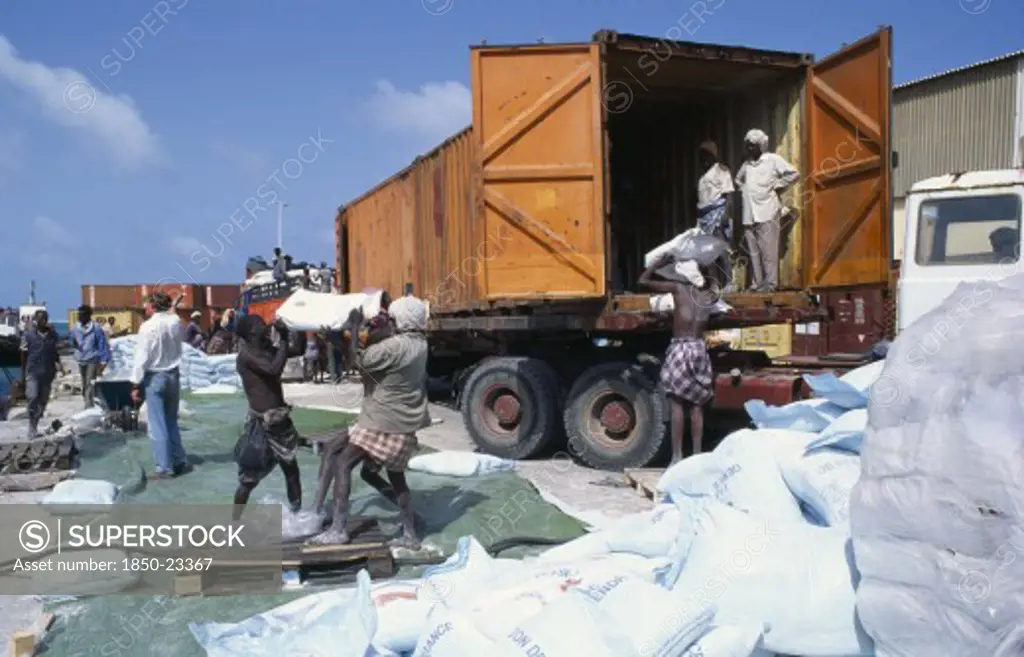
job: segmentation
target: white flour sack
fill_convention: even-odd
[[[849,522],[850,495],[860,476],[860,456],[853,453],[830,449],[818,449],[810,452],[799,459],[781,464],[781,471],[786,482],[793,494],[811,509],[816,517],[821,519],[828,526],[842,525]]]
[[[372,317],[380,311],[380,297],[363,293],[334,294],[315,292],[300,289],[295,291],[276,311],[276,316],[284,321],[289,329],[297,331],[316,331],[323,327],[338,331],[344,327],[353,310],[360,310],[364,317]]]
[[[757,625],[743,626],[734,626],[726,625],[714,627],[683,653],[681,657],[771,657],[771,654],[757,648],[763,636],[763,628]]]
[[[457,609],[465,602],[470,601],[491,590],[488,586],[495,579],[504,574],[510,574],[524,568],[523,563],[519,561],[492,558],[474,537],[467,536],[459,539],[456,552],[445,563],[428,568],[424,571],[418,597],[430,603],[443,603]]]
[[[481,653],[472,657],[594,657],[621,657],[636,654],[635,647],[629,639],[618,631],[620,624],[588,597],[576,591],[570,591],[560,599],[548,606],[542,611],[513,628],[507,635],[495,642],[495,649],[489,653]]]
[[[494,654],[495,650],[493,643],[479,632],[468,619],[443,604],[437,604],[429,615],[422,633],[413,652],[413,657],[481,657]]]
[[[776,653],[809,657],[841,655],[873,655],[873,645],[857,624],[853,581],[855,574],[848,546],[847,528],[818,528],[805,524],[781,523],[759,519],[708,498],[694,515],[692,540],[679,542],[684,546],[675,558],[676,567],[667,573],[662,583],[678,596],[679,604],[696,608],[714,605],[716,609],[715,624],[766,627],[762,647]]]
[[[647,586],[653,581],[656,573],[665,569],[668,563],[667,559],[652,559],[630,554],[610,554],[575,563],[563,564],[552,564],[541,562],[526,562],[523,568],[489,581],[485,590],[471,600],[460,599],[458,610],[463,612],[480,632],[491,639],[497,639],[507,634],[514,627],[563,597],[569,591],[597,585],[619,575]]]
[[[803,525],[804,519],[797,502],[782,477],[778,463],[781,459],[798,457],[817,434],[783,430],[745,430],[732,433],[712,452],[689,457],[667,470],[658,482],[657,489],[678,503],[685,496],[707,496],[750,513],[756,517]]]

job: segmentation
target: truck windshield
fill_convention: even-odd
[[[1021,198],[1016,193],[928,200],[921,203],[918,224],[916,263],[923,266],[988,264],[1017,262],[1020,256]]]

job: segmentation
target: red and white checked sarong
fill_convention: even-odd
[[[410,459],[416,450],[418,442],[415,434],[393,434],[362,428],[357,425],[351,429],[349,439],[350,443],[359,447],[367,454],[373,466],[377,469],[383,468],[389,471],[400,472],[405,470]]]
[[[660,374],[661,383],[668,394],[697,405],[704,405],[714,397],[714,377],[711,362],[704,340],[699,338],[672,338]]]

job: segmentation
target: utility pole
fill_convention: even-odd
[[[283,211],[284,207],[287,207],[287,204],[280,201],[276,202],[278,209],[277,232],[277,246],[283,251]]]

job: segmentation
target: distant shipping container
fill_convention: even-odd
[[[205,306],[213,308],[229,308],[234,306],[242,292],[240,284],[210,284],[205,286]]]
[[[97,308],[127,308],[132,306],[134,299],[137,294],[137,286],[131,285],[82,285],[82,303]]]
[[[94,320],[105,325],[109,322],[109,318],[113,317],[115,332],[127,331],[130,335],[136,333],[143,320],[142,313],[129,308],[115,309],[102,308],[94,312]],[[78,324],[78,317],[77,308],[73,308],[68,311],[67,319],[69,330]]]

